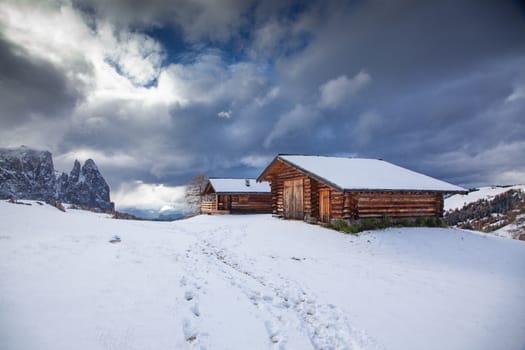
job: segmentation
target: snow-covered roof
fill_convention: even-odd
[[[216,193],[272,193],[268,182],[256,182],[256,179],[243,179],[221,178],[210,178],[209,181]]]
[[[333,186],[342,190],[375,190],[422,191],[457,192],[467,191],[460,187],[407,169],[390,163],[383,160],[373,159],[352,158],[317,156],[289,155],[279,155],[277,158],[296,167],[301,170],[314,176]]]

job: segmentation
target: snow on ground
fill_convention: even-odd
[[[525,185],[517,185],[510,187],[500,187],[496,186],[486,187],[480,187],[478,191],[471,192],[465,195],[459,194],[454,195],[449,197],[445,199],[444,204],[444,208],[445,212],[450,210],[459,209],[466,205],[477,201],[480,199],[487,199],[489,200],[498,195],[513,189],[519,190],[517,189],[525,190]]]
[[[0,349],[372,349],[523,349],[525,344],[525,243],[452,229],[408,228],[369,232],[355,237],[301,222],[279,220],[267,215],[223,216],[205,216],[169,223],[113,220],[104,215],[72,210],[63,213],[49,206],[24,206],[0,202]],[[115,234],[121,238],[120,243],[109,243]]]
[[[517,215],[515,221],[494,231],[490,232],[491,234],[502,237],[510,238],[514,238],[521,233],[525,232],[525,214],[520,214],[522,215]]]

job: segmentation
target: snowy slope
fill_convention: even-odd
[[[267,215],[225,216],[203,216],[171,223],[122,221],[113,220],[104,215],[72,210],[63,213],[49,206],[24,206],[0,202],[0,349],[320,349],[523,349],[525,342],[525,273],[525,243],[451,229],[393,229],[365,233],[357,237],[298,222],[275,219]],[[121,243],[108,243],[114,234],[120,236]]]
[[[480,199],[490,199],[500,194],[508,191],[512,189],[525,189],[525,185],[517,185],[510,187],[501,187],[497,186],[485,187],[480,187],[478,191],[471,192],[465,195],[459,194],[454,195],[449,197],[445,199],[444,204],[444,210],[447,211],[457,209],[461,209],[464,205],[478,201]]]
[[[496,230],[491,232],[491,234],[502,237],[513,238],[522,233],[525,232],[525,214],[521,214],[517,216],[516,217],[515,221],[507,225]]]

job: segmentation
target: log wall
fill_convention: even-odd
[[[280,162],[276,165],[279,169],[275,176],[273,176],[270,182],[271,183],[272,197],[272,210],[273,214],[280,217],[284,217],[284,181],[302,179],[303,181],[303,200],[304,216],[306,217],[311,215],[312,209],[311,203],[312,199],[312,180],[296,169]]]
[[[350,192],[345,194],[345,200],[346,206],[344,210],[345,214],[345,219],[353,219],[379,217],[386,215],[390,217],[442,217],[443,213],[443,194],[439,193],[429,192],[365,192],[354,193]]]
[[[231,209],[230,209],[232,213],[272,213],[272,197],[271,192],[267,194],[257,194],[235,195],[231,195]]]
[[[200,205],[201,209],[201,213],[221,213],[225,214],[234,213],[272,213],[272,196],[271,192],[266,194],[236,194],[228,195],[220,194],[215,196],[214,200],[210,200],[202,201]]]

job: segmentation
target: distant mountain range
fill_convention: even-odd
[[[89,158],[82,166],[76,159],[69,175],[65,173],[58,174],[54,168],[51,152],[38,150],[23,146],[19,148],[0,148],[0,199],[26,199],[48,201],[59,201],[105,212],[114,212],[114,203],[110,201],[110,188],[93,160]]]
[[[127,213],[142,219],[154,221],[172,221],[181,219],[186,217],[187,213],[181,211],[175,210],[158,210],[152,209],[130,208],[119,208],[119,212]]]

